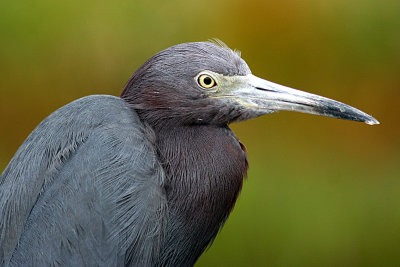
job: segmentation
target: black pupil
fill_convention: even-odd
[[[205,77],[203,81],[205,85],[211,85],[212,83],[212,79],[209,77]]]

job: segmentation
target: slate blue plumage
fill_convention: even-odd
[[[62,107],[47,118],[35,129],[19,149],[1,177],[1,190],[0,201],[2,213],[1,226],[1,259],[13,266],[48,266],[54,264],[76,266],[123,266],[126,259],[131,259],[136,266],[148,266],[159,251],[159,238],[166,210],[166,200],[162,187],[165,176],[162,168],[158,161],[149,135],[137,115],[122,99],[111,96],[99,95],[85,97]]]
[[[245,149],[228,126],[230,122],[245,120],[280,110],[291,110],[377,124],[375,118],[342,103],[268,82],[252,75],[249,68],[237,52],[211,42],[201,42],[176,45],[156,54],[135,72],[120,97],[97,95],[81,98],[59,109],[41,122],[20,147],[0,177],[0,266],[192,266],[215,237],[230,213],[241,189],[248,165]]]

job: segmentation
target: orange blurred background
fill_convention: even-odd
[[[154,1],[52,1],[2,0],[0,4],[0,170],[3,170],[19,146],[38,123],[53,111],[71,101],[89,94],[106,94],[119,95],[130,76],[143,62],[157,52],[177,43],[207,40],[216,36],[232,48],[238,48],[255,75],[282,84],[335,99],[363,110],[379,120],[382,125],[370,126],[364,124],[296,113],[282,112],[231,126],[248,150],[250,165],[249,176],[233,213],[213,245],[200,259],[198,266],[400,266],[400,107],[399,103],[400,91],[400,0],[260,1]]]

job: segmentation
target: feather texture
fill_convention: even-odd
[[[19,149],[0,178],[0,262],[4,265],[36,266],[59,265],[90,265],[113,266],[129,264],[136,266],[151,266],[159,252],[163,234],[163,228],[166,210],[166,198],[163,190],[164,172],[157,160],[148,132],[136,115],[121,98],[109,96],[89,96],[73,102],[59,109],[43,121],[31,134]]]

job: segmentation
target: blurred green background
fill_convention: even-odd
[[[282,112],[231,126],[247,148],[251,168],[234,211],[213,245],[198,261],[197,266],[400,266],[400,90],[400,0],[373,0],[235,1],[87,1],[22,1],[1,0],[0,6],[0,169],[2,171],[21,143],[40,121],[56,109],[73,100],[89,94],[106,94],[119,95],[130,75],[148,58],[157,52],[174,44],[190,41],[200,41],[218,37],[231,47],[239,49],[255,75],[289,86],[339,100],[369,113],[382,122],[376,126],[296,113]]]

